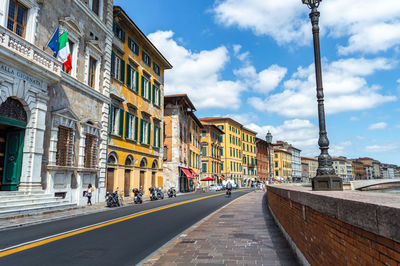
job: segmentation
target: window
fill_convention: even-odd
[[[141,83],[142,87],[141,94],[145,99],[150,100],[151,95],[150,94],[150,82],[148,78],[143,75],[141,81],[142,79],[142,85]]]
[[[278,161],[275,161],[275,167],[278,167]]]
[[[160,137],[160,127],[156,125],[154,125],[154,130],[153,145],[154,147],[158,147],[159,149],[161,140]]]
[[[89,57],[89,63],[88,84],[91,88],[95,88],[95,84],[96,66],[97,62],[93,57]]]
[[[121,27],[114,22],[113,25],[113,31],[116,37],[120,39],[123,42],[125,42],[125,33],[121,28]]]
[[[153,62],[153,69],[156,75],[157,74],[159,77],[160,75],[160,68],[157,64]]]
[[[25,37],[27,18],[27,14],[28,10],[17,1],[13,0],[10,0],[9,5],[9,9],[7,27],[9,30],[24,38]]]
[[[142,52],[142,57],[143,61],[146,65],[151,66],[151,60],[148,54],[143,51]]]
[[[202,135],[204,138],[207,134],[207,131],[206,130],[202,130]]]
[[[140,133],[141,133],[140,137],[140,141],[141,143],[150,145],[150,133],[151,127],[149,122],[145,120],[141,119],[141,128]]]
[[[128,46],[132,52],[136,54],[137,55],[139,55],[139,47],[129,36],[128,38]]]
[[[134,127],[134,115],[133,117],[130,113],[126,112],[125,121],[125,138],[129,139],[133,139]]]
[[[207,146],[202,146],[202,154],[203,156],[207,156]]]
[[[276,176],[279,176],[279,172],[277,170],[275,173]]]
[[[118,80],[119,80],[124,83],[125,77],[124,78],[125,70],[125,64],[124,60],[123,60],[113,52],[112,51],[111,66],[111,76]]]
[[[222,161],[221,164],[221,171],[225,170],[223,169],[224,167],[224,165]]]
[[[157,105],[155,106],[160,106],[161,95],[159,86],[158,85],[154,83],[153,86],[153,95],[152,100],[153,98],[153,104]]]
[[[123,122],[123,114],[122,110],[111,105],[110,110],[110,115],[109,119],[110,119],[109,131],[111,134],[118,135],[122,136]]]
[[[86,134],[85,145],[85,149],[84,166],[87,168],[95,168],[97,165],[97,136],[90,134]]]
[[[221,148],[220,151],[220,156],[223,156],[223,148]]]
[[[205,173],[207,172],[207,163],[202,163],[202,172]]]
[[[127,84],[128,88],[136,92],[138,92],[138,73],[136,69],[130,65],[128,63],[127,68]]]
[[[65,127],[63,126],[59,126],[58,129],[57,149],[56,158],[56,164],[60,166],[72,166],[73,160],[73,129],[71,128]]]
[[[91,8],[94,13],[99,16],[100,4],[100,0],[92,0],[92,3]]]

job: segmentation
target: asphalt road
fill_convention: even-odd
[[[209,214],[248,192],[237,190],[229,199],[221,192],[183,195],[176,198],[147,202],[141,205],[133,205],[117,208],[107,211],[40,224],[0,232],[0,257],[0,265],[131,265],[135,265],[182,232]],[[21,250],[14,248],[8,251],[5,249],[23,244]],[[101,223],[93,229],[93,225]],[[14,252],[8,256],[6,252]],[[55,235],[59,236],[47,238]],[[83,227],[84,229],[76,230]]]

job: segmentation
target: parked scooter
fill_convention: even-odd
[[[160,199],[164,199],[164,194],[161,188],[156,188],[157,194],[157,198]]]
[[[168,191],[167,193],[169,198],[176,197],[176,191],[174,187],[171,187]]]
[[[107,207],[119,207],[120,205],[120,203],[118,197],[118,192],[116,191],[117,192],[111,193],[108,192],[107,191],[105,199],[106,198]]]
[[[158,199],[157,190],[156,188],[151,187],[149,188],[150,194],[150,200],[156,200]]]
[[[140,203],[140,205],[143,201],[142,199],[143,195],[142,191],[139,189],[135,188],[133,189],[134,197],[134,203],[136,204]]]

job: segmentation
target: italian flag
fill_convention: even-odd
[[[69,44],[68,39],[67,32],[65,32],[59,36],[59,44],[58,59],[64,64],[65,68],[65,70],[69,72],[72,68],[72,62],[71,57]]]

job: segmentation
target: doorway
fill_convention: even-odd
[[[113,193],[114,187],[114,169],[112,168],[107,168],[107,173],[106,188],[106,192]]]
[[[130,195],[130,181],[131,171],[126,169],[125,171],[124,182],[124,195],[125,197],[129,197]]]

